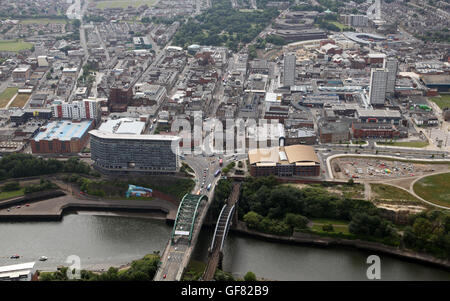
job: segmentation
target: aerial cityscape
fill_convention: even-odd
[[[172,293],[177,296],[270,295],[273,281],[450,281],[450,0],[0,0],[0,281],[179,281],[183,285]],[[252,285],[237,284],[222,290],[201,284],[212,283],[243,281]]]

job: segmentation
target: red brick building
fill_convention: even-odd
[[[352,128],[353,138],[357,139],[374,138],[384,138],[391,139],[399,137],[400,133],[394,125],[390,124],[368,123],[353,123]]]

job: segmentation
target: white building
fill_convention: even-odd
[[[376,69],[372,69],[371,71],[370,90],[369,95],[370,105],[384,105],[386,96],[386,90],[388,77],[388,73],[386,69],[382,68],[378,68]]]
[[[27,262],[29,263],[25,263],[12,265],[0,267],[0,281],[31,281],[32,277],[34,273],[34,268],[35,262]]]
[[[101,115],[101,101],[104,99],[96,98],[88,98],[83,100],[68,102],[56,101],[51,105],[53,117],[58,118],[78,120],[85,119],[92,119],[97,120]]]

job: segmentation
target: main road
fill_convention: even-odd
[[[184,160],[195,172],[196,184],[193,193],[197,193],[201,189],[208,198],[207,203],[203,202],[198,210],[198,214],[194,224],[192,239],[190,243],[186,238],[182,237],[173,242],[170,237],[164,252],[161,257],[161,264],[155,276],[154,280],[159,281],[180,281],[183,273],[189,262],[194,249],[204,220],[213,198],[215,186],[219,178],[214,176],[214,172],[219,168],[217,160],[214,160],[214,157],[206,157],[202,155],[192,156],[194,155],[187,155]],[[211,188],[209,191],[203,188],[211,183]]]

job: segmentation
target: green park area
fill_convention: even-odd
[[[10,191],[4,191],[0,192],[0,200],[3,200],[12,198],[22,196],[25,194],[25,189],[23,188],[19,188],[21,189]]]
[[[415,183],[413,188],[415,193],[427,201],[432,202],[439,205],[446,206],[450,206],[450,173],[434,175],[423,178]]]
[[[396,187],[390,185],[382,184],[370,184],[371,186],[372,193],[375,199],[379,200],[397,202],[419,203],[424,204],[421,201],[406,191]]]
[[[391,146],[408,147],[421,148],[425,147],[429,145],[429,142],[427,141],[407,141],[405,142],[379,142],[376,144],[383,145]]]
[[[18,92],[18,88],[16,87],[7,87],[0,95],[0,108],[4,108],[15,94]]]
[[[96,8],[100,9],[115,8],[126,8],[129,6],[134,7],[138,7],[144,5],[152,6],[153,5],[159,0],[105,0],[107,1],[99,0],[92,1],[96,4]]]
[[[1,40],[0,43],[0,51],[5,51],[18,52],[24,50],[28,50],[32,48],[33,47],[33,43],[26,42],[22,40]]]
[[[64,180],[70,182],[78,184],[80,189],[88,194],[113,199],[125,199],[125,192],[127,191],[129,184],[150,188],[161,192],[171,196],[179,200],[187,193],[191,192],[196,183],[192,179],[166,176],[158,176],[128,177],[127,179],[99,180],[94,180],[75,174],[71,176],[67,176]],[[133,199],[145,199],[150,200],[154,198],[130,197]]]
[[[336,220],[332,219],[314,218],[316,219],[311,219],[312,224],[310,229],[314,232],[318,233],[319,234],[333,234],[331,233],[340,234],[338,233],[345,234],[350,234],[348,226],[349,222],[348,221]]]
[[[450,95],[441,95],[438,97],[434,97],[429,99],[434,102],[442,109],[446,108],[450,108]]]
[[[328,23],[330,23],[336,26],[342,31],[346,31],[350,29],[350,27],[346,26],[347,25],[341,23],[337,21],[331,21]]]
[[[14,107],[23,108],[29,99],[30,98],[30,94],[18,94],[17,96],[11,104],[10,107]]]

